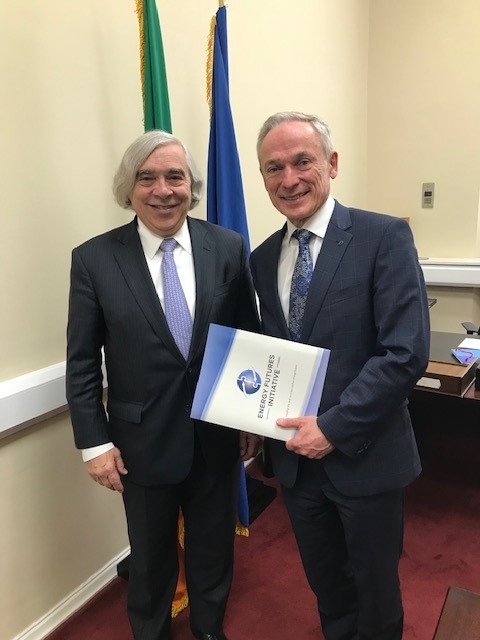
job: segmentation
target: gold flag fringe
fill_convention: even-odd
[[[177,585],[177,592],[173,602],[172,601],[171,615],[173,619],[175,617],[188,606],[189,602],[188,591],[187,593],[186,585],[183,578]],[[183,515],[180,510],[178,521],[178,544],[181,550],[178,554],[182,554],[182,558],[179,558],[181,563],[184,563],[183,555],[185,536],[185,528]],[[182,587],[178,588],[181,583]]]
[[[178,541],[181,548],[184,549],[185,530],[184,519],[183,515],[180,511],[179,515],[178,524]]]
[[[235,531],[236,535],[244,536],[245,537],[249,537],[249,528],[244,526],[239,522],[238,521],[236,527]]]
[[[171,613],[171,617],[174,618],[182,611],[187,607],[189,603],[189,599],[187,594],[185,594],[181,600],[177,602],[176,601],[172,604]]]
[[[213,59],[214,39],[216,23],[216,16],[213,16],[211,20],[210,26],[210,30],[207,41],[207,50],[206,73],[206,97],[210,112],[210,119],[212,115],[212,96],[213,74]]]
[[[138,19],[139,27],[140,60],[140,71],[142,90],[142,97],[144,108],[145,106],[145,78],[144,74],[145,66],[145,40],[144,17],[144,0],[135,0],[136,6],[136,11]]]

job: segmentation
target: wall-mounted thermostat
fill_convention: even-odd
[[[434,204],[434,191],[435,185],[432,181],[427,183],[423,183],[422,188],[422,208],[433,208]]]

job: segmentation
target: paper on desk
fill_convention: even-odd
[[[325,379],[330,351],[322,348],[222,326],[211,323],[209,330],[204,357],[191,411],[193,418],[260,435],[286,441],[295,435],[295,429],[282,429],[276,425],[277,418],[317,415]]]
[[[480,338],[465,338],[458,346],[458,348],[480,350]]]

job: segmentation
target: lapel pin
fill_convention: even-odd
[[[344,241],[342,240],[338,240],[336,241],[339,246],[340,246],[342,245]]]

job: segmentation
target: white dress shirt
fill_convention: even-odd
[[[194,319],[196,298],[195,294],[196,286],[192,247],[187,220],[173,236],[178,243],[174,250],[174,259],[177,270],[192,318]],[[164,309],[163,284],[161,270],[163,255],[160,245],[164,238],[155,234],[146,227],[141,220],[137,218],[137,227],[146,260],[160,303]],[[111,441],[104,444],[82,450],[82,459],[86,462],[115,447]]]
[[[287,230],[283,239],[278,266],[278,292],[285,318],[288,325],[291,282],[295,264],[298,254],[298,240],[292,237],[293,232],[297,229],[291,222],[287,220]],[[314,214],[302,228],[311,231],[314,235],[309,244],[313,265],[316,263],[335,204],[334,198],[330,194],[320,209]]]

